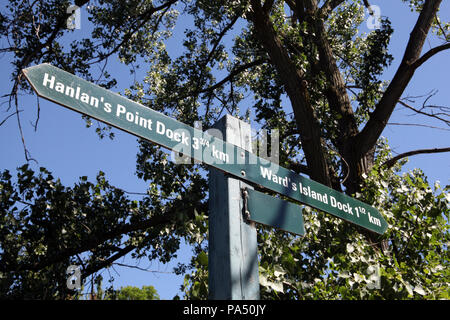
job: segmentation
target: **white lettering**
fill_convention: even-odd
[[[334,207],[336,208],[337,207],[338,209],[350,214],[353,215],[352,207],[351,207],[349,203],[344,204],[338,201],[332,196],[330,196],[330,204]]]
[[[267,168],[260,166],[261,173],[262,177],[267,179],[270,180],[272,175],[272,171]]]
[[[157,121],[156,132],[159,134],[163,135],[165,132],[165,125],[159,121]]]
[[[211,307],[205,306],[207,307],[200,306],[202,307],[193,306],[192,304],[188,307],[184,307],[183,312],[184,315],[208,315],[212,318],[214,318],[217,311],[218,307]]]
[[[230,304],[228,305],[227,306],[227,314],[230,315],[246,315],[248,314],[257,317],[261,314],[263,316],[266,305],[246,305],[248,304],[240,305],[234,305]]]
[[[184,131],[183,130],[182,135],[181,142],[186,145],[189,145],[189,137],[191,136],[186,135]]]
[[[212,156],[217,159],[226,163],[230,162],[229,161],[229,155],[215,148],[215,145],[212,145]]]
[[[330,196],[330,200],[332,207],[336,207],[336,199],[332,196]]]
[[[75,92],[74,88],[67,86],[65,89],[65,93],[66,95],[72,97],[73,99]]]
[[[121,114],[125,114],[126,110],[127,109],[123,106],[119,104],[117,106],[116,116],[119,117],[120,117]]]
[[[134,118],[134,116],[131,112],[127,112],[126,115],[126,120],[130,122],[133,122]]]
[[[80,100],[85,103],[88,104],[89,104],[89,95],[85,93],[82,93],[81,96]]]
[[[169,129],[167,129],[166,132],[166,136],[170,139],[172,140],[173,138],[173,131]]]
[[[373,224],[381,227],[381,223],[379,219],[370,215],[370,212],[368,212],[369,222]]]
[[[55,76],[51,76],[50,80],[49,77],[50,76],[46,73],[45,73],[43,82],[43,86],[47,86],[47,84],[49,84],[49,88],[52,89],[53,89],[55,81]]]
[[[105,103],[104,106],[104,111],[108,113],[111,113],[112,109],[111,108],[111,104],[109,103]]]
[[[90,103],[89,103],[90,105],[95,107],[98,108],[99,101],[98,98],[91,96],[90,99]]]
[[[142,117],[139,120],[139,125],[142,127],[149,128],[147,129],[152,130],[151,128],[152,120],[150,119],[146,119]]]
[[[282,185],[287,188],[288,186],[289,188],[289,182],[290,178],[289,177],[285,177],[283,178],[274,174],[273,174],[272,170],[262,166],[260,166],[260,172],[263,178],[265,178],[269,180],[271,180],[275,183]]]
[[[310,186],[303,186],[303,185],[300,181],[299,184],[299,193],[309,197],[321,202],[325,204],[328,204],[328,195],[325,193],[322,194],[313,190],[312,190]],[[294,184],[292,190],[296,191],[297,190],[296,186],[294,189]]]
[[[60,83],[62,82],[57,82],[55,88],[56,91],[62,93],[64,93],[64,84]]]

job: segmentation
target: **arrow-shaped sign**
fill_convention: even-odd
[[[244,201],[246,202],[246,218],[249,220],[296,234],[303,236],[305,235],[305,231],[302,212],[302,208],[298,205],[291,202],[270,196],[252,189],[245,189],[244,193],[245,195]]]
[[[245,180],[254,183],[305,204],[321,210],[380,234],[384,233],[387,228],[387,223],[376,209],[360,201],[300,175],[257,156],[241,148],[180,122],[161,113],[144,106],[53,66],[49,64],[41,64],[22,70],[25,76],[39,96],[103,122],[141,138],[145,139],[194,159]]]

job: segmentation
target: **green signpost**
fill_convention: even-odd
[[[210,174],[209,259],[209,281],[210,299],[259,299],[259,281],[255,222],[260,223],[304,236],[305,232],[300,206],[253,190],[254,185],[273,191],[307,205],[316,208],[380,234],[384,233],[387,228],[387,223],[376,209],[362,202],[259,157],[250,152],[250,126],[242,121],[227,115],[216,124],[223,136],[214,136],[173,119],[165,115],[82,79],[49,64],[41,64],[23,70],[24,75],[39,96],[174,151],[176,155],[184,154],[181,163],[194,159],[211,166]]]
[[[316,208],[380,234],[384,233],[387,228],[387,223],[376,209],[360,201],[300,175],[257,156],[246,150],[180,122],[167,116],[73,75],[49,64],[41,64],[22,70],[25,76],[39,96],[49,100],[147,140],[199,161],[251,183],[276,192],[312,207]]]
[[[305,230],[300,206],[290,202],[279,199],[251,189],[244,189],[244,200],[246,203],[246,210],[245,215],[248,220],[252,221],[303,236],[305,234]]]

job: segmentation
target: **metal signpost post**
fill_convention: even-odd
[[[257,248],[257,237],[255,224],[245,220],[243,213],[245,203],[242,192],[244,188],[252,189],[252,187],[240,180],[230,176],[216,169],[211,168],[209,172],[209,236],[208,240],[209,248],[208,266],[209,276],[209,298],[224,300],[254,300],[259,299],[259,278]],[[222,134],[225,141],[250,151],[251,133],[250,125],[236,118],[226,115],[214,125]]]
[[[201,161],[211,167],[210,190],[210,209],[215,212],[210,215],[210,237],[217,237],[218,241],[210,238],[210,287],[215,289],[222,280],[217,272],[227,276],[229,281],[237,286],[239,290],[231,288],[220,294],[216,291],[210,294],[211,298],[232,299],[257,299],[259,286],[257,271],[256,230],[249,221],[261,223],[302,235],[304,234],[303,220],[299,206],[261,193],[253,190],[249,184],[270,190],[358,225],[378,234],[383,234],[387,228],[387,223],[376,209],[369,205],[257,156],[249,151],[250,135],[250,128],[248,124],[228,116],[219,121],[218,126],[226,138],[215,137],[151,109],[48,64],[41,64],[23,70],[24,75],[39,96],[174,151],[176,155],[182,153],[186,159]],[[226,262],[226,267],[212,260],[213,256]],[[228,231],[222,232],[226,225]],[[247,189],[244,194],[241,189]]]

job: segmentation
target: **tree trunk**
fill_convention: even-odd
[[[300,134],[302,146],[310,173],[310,178],[316,181],[331,187],[331,181],[327,162],[323,146],[321,142],[321,132],[319,122],[316,117],[307,90],[307,82],[303,76],[303,72],[296,67],[274,30],[272,24],[269,19],[268,13],[263,10],[259,1],[253,0],[252,3],[253,14],[251,14],[251,19],[254,24],[255,34],[266,52],[267,52],[283,83],[292,105],[298,129]]]

